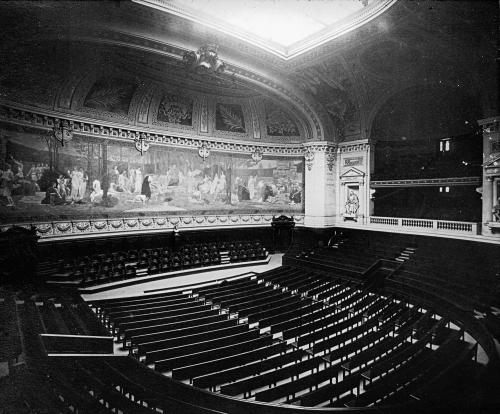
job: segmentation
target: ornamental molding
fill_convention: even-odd
[[[314,152],[320,153],[331,154],[336,154],[337,152],[338,145],[336,143],[324,142],[307,142],[309,143],[304,143],[303,145],[306,150],[309,149]]]
[[[4,224],[0,226],[0,232],[4,232],[15,226],[30,229],[34,226],[41,241],[102,236],[109,235],[118,235],[124,233],[145,233],[165,231],[173,231],[174,227],[181,230],[193,230],[213,228],[231,228],[263,226],[270,226],[273,218],[273,213],[267,214],[226,214],[170,216],[136,217],[101,219],[54,221],[50,222],[28,223]],[[304,214],[293,214],[293,218],[297,226],[304,226]]]
[[[304,144],[277,144],[269,143],[263,144],[241,141],[236,141],[222,138],[212,139],[182,132],[172,131],[168,134],[148,128],[139,128],[113,124],[109,122],[92,120],[87,119],[77,116],[51,112],[36,111],[18,106],[0,104],[0,121],[2,121],[50,132],[58,122],[68,122],[72,127],[74,135],[126,142],[134,146],[134,140],[144,134],[146,139],[151,145],[172,147],[197,149],[204,144],[213,151],[246,154],[251,154],[258,150],[264,155],[272,155],[296,157],[303,157]],[[318,150],[329,145],[317,143]]]
[[[369,151],[370,147],[370,145],[367,140],[363,141],[356,141],[344,143],[339,144],[339,150],[341,153],[358,152],[365,152]]]

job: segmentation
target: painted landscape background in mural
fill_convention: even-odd
[[[45,135],[10,131],[2,133],[0,146],[0,215],[3,221],[54,220],[58,218],[87,218],[91,216],[114,216],[198,213],[202,214],[222,212],[303,212],[303,161],[299,158],[265,158],[256,164],[249,155],[234,155],[212,152],[204,162],[196,150],[153,147],[142,156],[133,146],[115,142],[78,137],[62,146],[49,133]]]

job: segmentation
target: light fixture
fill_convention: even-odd
[[[185,53],[183,57],[183,60],[187,68],[192,70],[199,74],[216,73],[223,73],[225,70],[225,64],[218,56],[218,46],[214,44],[208,44],[199,48],[197,52],[190,51]]]
[[[57,119],[53,128],[54,137],[60,142],[63,147],[66,141],[66,143],[72,140],[73,136],[73,132],[72,125],[66,120],[62,120],[62,121]]]
[[[140,152],[141,156],[149,149],[150,145],[148,141],[145,133],[140,133],[138,137],[137,136],[134,138],[135,148]]]
[[[198,152],[199,156],[203,159],[203,162],[205,162],[205,159],[210,155],[210,151],[206,144],[204,143],[199,147]]]
[[[257,164],[258,163],[262,160],[263,156],[261,150],[257,148],[252,154],[251,156],[253,161]]]

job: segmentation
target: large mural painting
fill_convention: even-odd
[[[299,158],[265,158],[257,163],[248,155],[234,155],[212,151],[207,159],[203,160],[196,149],[179,149],[153,146],[142,156],[131,144],[80,137],[75,137],[63,146],[49,134],[8,131],[0,135],[0,216],[3,222],[27,222],[60,219],[193,213],[204,214],[218,213],[299,212],[303,212],[303,160]]]

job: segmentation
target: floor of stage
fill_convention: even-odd
[[[252,272],[257,273],[261,273],[278,267],[282,265],[282,260],[283,254],[272,254],[269,263],[262,265],[255,265],[210,271],[203,272],[202,270],[198,273],[192,273],[187,275],[154,281],[147,282],[92,294],[81,294],[82,298],[86,301],[98,300],[143,295],[150,293],[158,293],[158,289],[170,289],[180,286],[184,286],[197,283],[214,281]]]

